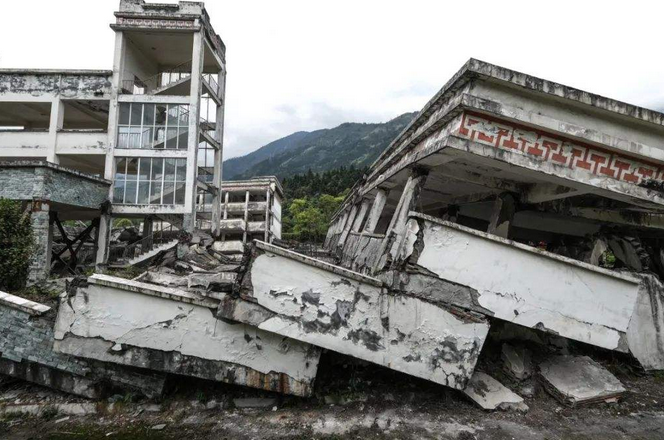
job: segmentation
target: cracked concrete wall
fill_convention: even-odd
[[[27,161],[24,165],[18,164],[6,164],[0,167],[0,197],[16,200],[44,200],[91,209],[99,209],[101,205],[108,197],[108,190],[110,182],[95,178],[84,176],[77,172],[62,169],[56,165],[38,161]]]
[[[53,97],[58,96],[69,99],[109,98],[111,89],[111,71],[81,71],[33,70],[10,70],[0,72],[0,96],[7,100],[11,98],[17,99],[22,96],[43,97]]]
[[[627,331],[627,338],[630,351],[646,370],[664,370],[664,284],[651,274],[639,274],[642,281],[636,306]]]
[[[55,350],[71,355],[138,367],[198,377],[303,396],[311,394],[319,360],[320,350],[307,344],[245,325],[225,322],[214,317],[212,309],[201,304],[189,303],[156,296],[162,290],[170,292],[172,297],[177,290],[155,286],[153,292],[147,291],[137,283],[112,277],[90,278],[89,284],[77,288],[71,296],[61,301],[55,332]],[[114,281],[113,286],[105,282],[105,278]]]
[[[125,368],[103,365],[77,358],[54,351],[53,313],[48,313],[42,316],[34,316],[16,307],[0,304],[0,373],[89,398],[100,398],[104,395],[105,382],[109,382],[122,386],[127,386],[139,390],[150,397],[160,395],[164,384],[164,378],[148,373],[138,373],[129,371]]]
[[[482,232],[420,214],[410,213],[407,244],[400,258],[401,263],[417,267],[423,272],[476,291],[476,303],[493,316],[513,323],[541,330],[608,349],[627,351],[626,334],[638,297],[639,281],[633,278],[543,251]]]
[[[460,313],[405,295],[392,295],[383,288],[378,280],[271,246],[259,243],[265,252],[255,257],[243,283],[247,295],[252,295],[252,302],[229,298],[221,304],[220,315],[228,319],[235,319],[252,324],[261,329],[342,353],[450,387],[462,389],[471,376],[490,325],[482,318]]]

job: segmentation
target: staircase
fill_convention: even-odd
[[[110,262],[109,267],[114,268],[125,268],[138,265],[147,262],[162,252],[170,250],[177,246],[179,239],[173,237],[173,225],[171,224],[167,229],[163,229],[156,232],[133,243],[129,244],[123,249],[117,249],[121,252],[115,254],[114,261]]]

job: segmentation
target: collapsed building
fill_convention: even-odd
[[[281,187],[274,177],[221,185],[221,171],[225,70],[224,45],[213,31],[202,3],[151,4],[138,0],[122,0],[115,25],[116,47],[113,72],[0,71],[0,125],[18,128],[0,133],[0,153],[6,162],[0,170],[0,196],[23,201],[39,237],[32,278],[36,281],[47,277],[54,224],[66,235],[60,220],[91,218],[91,228],[66,244],[74,258],[80,241],[94,236],[96,265],[109,264],[112,218],[141,218],[143,236],[127,264],[146,263],[148,270],[132,280],[100,273],[72,280],[52,308],[6,294],[0,295],[1,324],[0,372],[89,397],[99,396],[104,384],[131,386],[148,395],[156,395],[165,375],[184,375],[299,396],[312,396],[322,349],[334,351],[464,392],[484,408],[523,407],[523,400],[477,367],[492,330],[503,327],[524,337],[571,341],[632,356],[647,370],[664,369],[662,220],[664,200],[664,115],[472,59],[451,79],[383,153],[353,189],[331,221],[325,244],[334,261],[312,258],[274,245],[280,234]],[[626,390],[590,357],[551,356],[536,371],[553,395],[572,404],[617,398]],[[535,374],[522,347],[504,345],[501,350],[512,376],[522,378]],[[580,394],[569,391],[583,377],[594,377],[600,389]],[[162,225],[156,247],[155,219],[187,234],[167,235]]]

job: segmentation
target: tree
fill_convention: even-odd
[[[29,270],[34,244],[32,229],[29,214],[22,212],[21,202],[4,199],[0,199],[0,290],[17,290],[25,286]]]

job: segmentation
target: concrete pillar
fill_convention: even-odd
[[[516,207],[516,203],[512,195],[508,193],[502,193],[495,200],[487,232],[504,238],[509,238],[510,227],[513,221]]]
[[[112,227],[112,216],[108,213],[103,213],[100,218],[97,234],[96,268],[98,268],[108,263],[110,244],[110,238]]]
[[[126,43],[122,31],[115,31],[115,44],[113,66],[113,71],[111,93],[109,104],[109,117],[108,134],[109,144],[106,154],[104,178],[109,180],[113,180],[115,170],[114,149],[117,141],[118,105],[118,96],[121,85],[121,81],[124,68],[124,49]],[[109,191],[109,200],[113,200],[113,185],[111,185]]]
[[[244,217],[244,226],[243,239],[243,243],[246,244],[247,240],[247,235],[249,227],[248,225],[249,221],[249,215],[248,206],[250,198],[250,192],[246,190],[245,196]]]
[[[186,184],[185,205],[188,212],[185,216],[187,220],[183,222],[183,230],[190,233],[194,232],[196,220],[196,201],[197,185],[196,183],[198,171],[197,160],[197,154],[199,141],[200,119],[200,100],[202,89],[202,81],[204,48],[202,31],[193,33],[192,64],[190,94],[189,113],[189,133],[187,159]]]
[[[270,207],[271,200],[271,188],[268,187],[266,194],[265,222],[264,242],[271,242],[270,238],[271,234],[270,235],[271,230],[270,226],[271,222],[271,215],[270,217],[271,210],[271,205]]]
[[[338,248],[343,248],[348,235],[350,231],[356,216],[357,212],[357,205],[352,205],[350,213],[346,221],[345,225],[338,242],[337,245]]]
[[[49,130],[49,141],[47,155],[47,161],[52,163],[59,164],[59,159],[57,153],[57,143],[58,131],[62,129],[64,120],[64,104],[60,98],[56,98],[52,101],[51,108]]]
[[[151,216],[146,216],[143,221],[142,241],[142,245],[141,252],[146,252],[152,250],[154,245],[153,239],[152,237],[154,233],[154,218]]]
[[[370,200],[363,199],[358,213],[356,217],[351,230],[354,232],[359,232],[366,215],[371,204]]]
[[[219,144],[219,149],[215,150],[213,184],[218,190],[217,195],[213,196],[212,205],[212,232],[215,237],[219,235],[219,223],[221,216],[221,187],[223,180],[223,142],[225,101],[223,95],[222,98],[222,106],[217,106],[216,117],[215,139]],[[220,71],[218,77],[219,83],[225,82],[225,75],[223,71]]]
[[[381,216],[386,203],[388,193],[385,189],[379,188],[372,204],[367,221],[365,225],[364,231],[368,233],[374,233]]]
[[[51,252],[53,233],[53,227],[50,217],[50,208],[47,202],[37,201],[33,201],[31,208],[31,223],[34,241],[34,250],[30,265],[28,277],[28,284],[31,285],[48,279],[50,274],[51,264]]]
[[[379,271],[392,259],[396,256],[401,248],[406,229],[408,213],[416,207],[422,187],[424,186],[428,173],[426,170],[418,169],[413,169],[406,183],[398,204],[393,215],[380,248],[379,253],[380,257],[373,271],[375,273]]]

